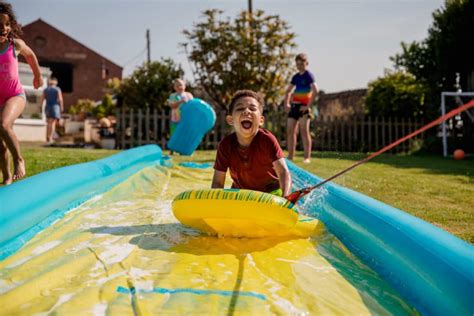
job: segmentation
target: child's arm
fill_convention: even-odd
[[[311,85],[311,88],[312,92],[310,102],[309,101],[308,106],[311,106],[314,102],[316,98],[319,94],[319,90],[317,85],[314,81]]]
[[[60,89],[58,95],[58,99],[60,106],[61,112],[64,112],[64,103],[63,99],[62,92]]]
[[[281,158],[273,162],[273,166],[276,172],[279,179],[280,189],[281,187],[283,197],[287,196],[291,193],[292,183],[291,175],[286,164],[285,158]]]
[[[168,105],[173,109],[176,109],[177,108],[183,103],[185,102],[181,101],[170,101],[169,103],[168,101]]]
[[[43,80],[41,76],[41,73],[38,61],[36,56],[29,46],[22,40],[20,39],[15,39],[15,48],[17,49],[18,53],[25,57],[25,58],[33,72],[34,76],[33,85],[35,89],[37,89],[43,85]]]
[[[284,106],[285,111],[287,114],[290,110],[290,98],[295,86],[292,84],[290,84],[287,88],[286,93],[285,91]]]
[[[40,103],[39,103],[41,106],[42,107],[45,100],[45,98],[44,89],[43,92],[41,95],[40,99]]]
[[[214,170],[214,174],[212,182],[211,188],[224,188],[226,175],[226,172],[218,171],[219,170]]]

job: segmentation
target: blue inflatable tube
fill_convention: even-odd
[[[202,100],[197,98],[195,98],[185,103],[180,107],[181,119],[167,145],[169,149],[184,155],[191,155],[199,145],[206,133],[213,128],[216,120],[216,116],[215,112],[211,106]]]
[[[403,297],[423,314],[434,315],[474,315],[474,246],[422,220],[393,207],[351,190],[329,182],[325,187],[327,192],[318,203],[305,204],[310,213],[324,222],[330,232],[339,238],[347,248],[378,273],[397,290]],[[294,184],[298,189],[323,180],[288,162]]]
[[[37,233],[65,214],[64,213],[96,195],[104,192],[139,170],[160,160],[162,153],[161,147],[154,145],[147,145],[122,152],[100,160],[59,168],[36,175],[0,189],[0,260],[12,254]]]

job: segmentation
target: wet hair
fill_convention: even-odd
[[[11,26],[11,30],[9,34],[8,33],[8,37],[11,41],[14,38],[18,38],[23,32],[22,33],[21,25],[18,23],[12,7],[11,4],[4,2],[0,2],[0,14],[4,14],[8,16],[10,21]]]
[[[258,93],[251,90],[239,90],[234,93],[228,106],[228,110],[227,115],[231,115],[234,109],[235,105],[238,100],[239,99],[243,97],[250,97],[254,98],[259,104],[260,106],[260,110],[263,114],[263,109],[264,101],[261,95]]]
[[[308,58],[307,54],[303,53],[301,53],[297,55],[296,54],[295,61],[302,61],[306,63],[308,63]]]
[[[186,86],[186,84],[184,80],[180,78],[177,78],[173,80],[173,85],[175,85],[177,83],[181,83]]]

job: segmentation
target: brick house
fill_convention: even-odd
[[[40,65],[51,69],[52,75],[58,78],[59,84],[63,92],[66,110],[71,105],[76,103],[78,99],[85,98],[95,100],[99,100],[103,97],[105,84],[107,79],[115,77],[122,79],[122,72],[123,68],[92,50],[41,19],[39,19],[31,23],[23,26],[23,38],[27,44],[32,48],[38,58]]]

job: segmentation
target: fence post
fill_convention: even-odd
[[[158,135],[158,116],[157,109],[156,106],[153,110],[153,139],[156,144],[160,143],[159,142]]]
[[[368,128],[368,150],[369,152],[372,151],[373,146],[372,141],[372,119],[369,115],[367,124]]]
[[[138,144],[140,147],[142,144],[143,133],[142,128],[142,121],[143,119],[142,110],[140,107],[138,110]]]
[[[382,128],[381,126],[382,130],[381,129],[382,134],[382,144],[381,146],[383,147],[389,144],[386,143],[386,130],[385,132],[386,126],[385,118],[383,115],[382,119],[382,123],[381,121]]]
[[[166,122],[165,111],[163,108],[161,111],[160,119],[161,127],[160,125],[161,139],[161,145],[162,149],[165,149],[167,144],[166,137],[165,138],[166,131],[165,126],[166,128]]]
[[[398,117],[395,117],[394,120],[395,136],[395,140],[399,139],[399,128]],[[395,148],[394,147],[394,151],[397,152],[397,149]]]
[[[149,144],[150,142],[150,111],[149,107],[146,108],[145,117],[145,130],[146,128],[145,135],[145,140],[146,144]]]

